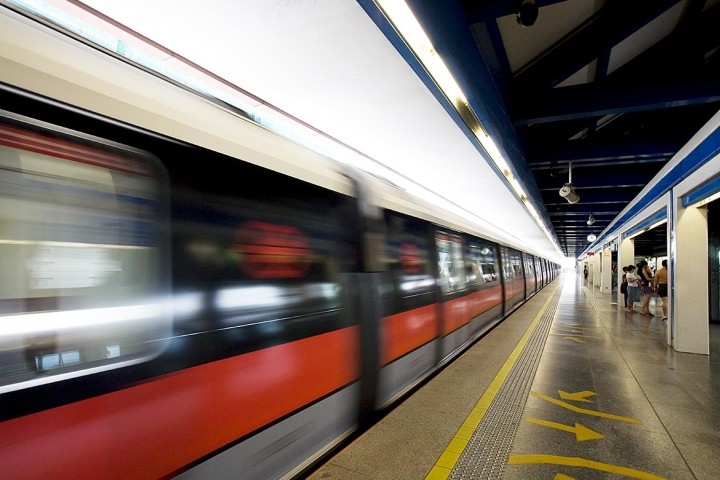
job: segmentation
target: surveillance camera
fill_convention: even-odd
[[[578,194],[575,191],[573,184],[567,183],[562,187],[561,187],[559,191],[559,195],[567,200],[571,204],[577,203],[580,198]]]
[[[595,219],[592,215],[590,215],[587,221],[587,225],[589,225],[589,226],[594,224],[596,220]]]
[[[538,7],[534,4],[534,0],[523,0],[521,4],[517,13],[517,21],[519,25],[523,27],[527,27],[532,26],[535,22],[538,16]]]

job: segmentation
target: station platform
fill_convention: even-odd
[[[680,354],[665,344],[667,324],[662,318],[661,306],[650,304],[657,317],[626,313],[610,295],[587,289],[580,276],[567,272],[537,294],[443,370],[306,478],[317,479],[365,480],[370,479],[552,479],[556,480],[610,478],[665,479],[720,479],[720,327],[711,324],[711,355]]]

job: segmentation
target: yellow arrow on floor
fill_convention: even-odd
[[[542,399],[548,402],[578,413],[599,417],[606,418],[618,421],[634,424],[640,424],[643,423],[639,420],[614,414],[591,410],[581,408],[572,404],[564,402],[538,392],[531,390],[531,395]]]
[[[571,477],[561,473],[558,473],[554,478],[554,480],[574,480],[574,477]]]
[[[577,441],[598,440],[604,438],[604,436],[588,428],[576,423],[574,427],[554,422],[532,418],[526,418],[526,421],[539,425],[557,429],[575,434]]]
[[[507,465],[514,465],[549,464],[586,468],[637,479],[648,480],[666,480],[665,478],[646,472],[626,467],[619,466],[576,457],[568,457],[552,455],[509,455]]]
[[[568,400],[585,402],[592,403],[591,401],[586,398],[587,397],[595,396],[597,393],[590,391],[585,391],[573,393],[569,393],[558,389],[559,396],[564,400]]]
[[[557,325],[559,326],[554,326],[553,329],[562,330],[580,331],[584,331],[582,326],[580,326],[579,326]]]

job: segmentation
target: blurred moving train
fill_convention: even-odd
[[[239,114],[0,6],[0,320],[0,463],[4,478],[231,478],[258,479],[295,477],[328,453],[368,418],[401,400],[407,392],[447,363],[559,274],[556,264],[500,242],[481,230],[380,180],[346,168],[257,126]]]

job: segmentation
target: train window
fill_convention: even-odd
[[[522,278],[523,276],[522,266],[520,252],[513,250],[509,253],[511,261],[511,266],[514,278]]]
[[[435,282],[430,261],[430,248],[427,224],[400,215],[392,212],[386,212],[387,234],[387,271],[392,272],[394,287],[398,296],[408,296],[431,292],[435,287]],[[432,298],[427,300],[427,303],[433,302]]]
[[[436,236],[436,240],[438,252],[438,262],[440,281],[440,285],[443,293],[448,293],[464,289],[466,285],[464,262],[462,251],[462,240],[457,236],[439,232]]]
[[[506,264],[504,265],[505,279],[508,280],[512,280],[514,277],[513,269],[511,265]]]
[[[39,128],[18,118],[0,122],[0,254],[3,266],[0,272],[0,393],[144,361],[159,354],[171,328],[170,316],[165,314],[166,265],[163,261],[166,206],[165,185],[155,162],[139,153],[119,146],[73,135],[69,131]]]
[[[520,264],[518,263],[514,264],[513,265],[513,270],[515,278],[518,278],[522,277],[522,268]]]
[[[354,227],[354,199],[291,177],[204,150],[203,155],[207,168],[202,172],[179,165],[170,169],[173,186],[172,204],[173,212],[172,258],[175,295],[187,300],[188,309],[174,310],[174,331],[176,335],[202,335],[203,341],[215,344],[226,344],[227,348],[217,350],[219,356],[255,350],[285,341],[289,338],[300,338],[352,324],[356,319],[346,308],[348,299],[355,293],[346,287],[347,274],[357,270],[356,237]]]
[[[534,262],[532,258],[533,257],[526,257],[525,259],[525,263],[526,271],[529,277],[533,277],[533,279],[535,275],[534,266]]]
[[[469,250],[470,262],[473,274],[476,278],[475,282],[481,286],[499,282],[494,248],[488,244],[474,242],[469,245]]]
[[[511,251],[503,247],[501,252],[502,254],[503,265],[502,268],[505,280],[508,281],[514,279],[514,270],[512,266],[512,259],[513,257]]]

